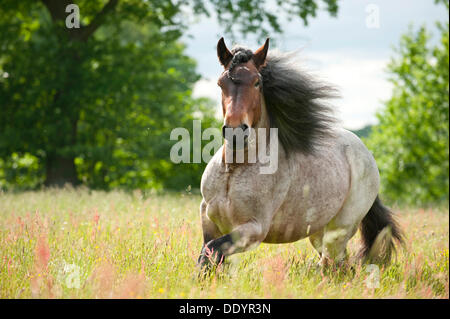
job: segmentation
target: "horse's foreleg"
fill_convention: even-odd
[[[323,244],[323,239],[324,233],[323,229],[309,236],[309,239],[312,245],[318,253],[320,258],[321,256],[322,258]]]
[[[198,263],[201,263],[201,259],[204,252],[205,245],[210,241],[214,239],[218,238],[223,235],[222,234],[219,230],[217,226],[210,220],[206,214],[206,211],[207,205],[203,200],[200,206],[200,212],[202,225],[203,235],[203,243],[201,253],[198,259]]]
[[[203,245],[204,245],[211,240],[218,238],[223,235],[218,228],[214,222],[210,220],[206,213],[207,211],[207,204],[203,200],[200,206],[200,212],[202,225],[203,235]]]
[[[260,224],[253,222],[244,224],[237,227],[231,232],[228,234],[208,242],[203,249],[199,261],[202,266],[210,263],[217,264],[223,261],[224,257],[236,253],[243,252],[255,247],[261,243],[265,235]]]
[[[333,220],[325,227],[324,234],[322,241],[322,254],[320,264],[324,266],[330,263],[333,264],[340,264],[346,260],[347,256],[346,247],[349,240],[354,235],[357,228],[353,226],[345,226],[337,225],[335,220]]]

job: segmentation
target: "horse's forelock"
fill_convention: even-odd
[[[237,46],[232,49],[231,54],[232,52],[233,56],[230,66],[228,70],[230,75],[235,67],[240,64],[248,62],[252,58],[253,54],[254,53],[250,50],[246,48],[239,46]]]

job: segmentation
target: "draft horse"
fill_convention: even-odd
[[[226,256],[246,251],[262,243],[289,243],[308,237],[320,257],[320,264],[340,263],[346,259],[346,245],[360,227],[363,246],[360,254],[364,259],[389,260],[396,239],[401,242],[402,235],[391,211],[382,204],[378,196],[380,179],[376,163],[371,153],[355,134],[340,127],[336,122],[327,99],[336,97],[336,91],[329,85],[317,81],[299,68],[294,54],[275,51],[268,52],[269,40],[254,52],[238,45],[229,52],[222,37],[217,44],[218,58],[224,69],[217,82],[222,91],[223,129],[241,129],[247,132],[254,128],[253,141],[257,140],[258,129],[277,128],[279,145],[277,157],[278,169],[272,174],[261,174],[259,169],[262,165],[261,161],[236,163],[226,158],[230,154],[225,151],[231,140],[225,136],[224,144],[207,165],[201,180],[202,201],[200,207],[204,243],[198,262],[201,267],[222,262]],[[245,147],[253,140],[249,137]],[[269,142],[266,149],[270,152]]]

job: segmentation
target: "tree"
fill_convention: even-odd
[[[430,36],[424,26],[415,32],[411,29],[401,39],[397,54],[391,61],[388,67],[394,87],[392,96],[386,104],[385,108],[378,113],[379,124],[373,127],[372,133],[367,141],[369,147],[373,152],[379,166],[381,175],[383,192],[390,200],[414,203],[421,203],[448,200],[449,190],[449,37],[448,22],[444,25],[438,22],[437,26],[440,33],[440,42],[436,45],[431,45]],[[448,11],[448,0],[444,2]]]
[[[91,186],[107,188],[132,182],[131,187],[146,185],[152,180],[161,184],[160,176],[168,177],[161,169],[170,170],[171,166],[168,160],[169,134],[172,127],[187,124],[196,112],[209,113],[206,100],[192,100],[191,95],[192,87],[199,77],[195,71],[195,63],[183,54],[184,46],[178,42],[188,22],[183,12],[188,9],[199,15],[209,15],[214,11],[229,33],[237,32],[234,26],[239,25],[239,32],[247,33],[259,31],[262,35],[269,29],[281,32],[276,16],[265,5],[265,1],[246,0],[232,1],[211,0],[208,5],[199,0],[186,1],[98,0],[57,0],[25,1],[3,0],[0,5],[0,76],[0,155],[6,163],[16,157],[31,156],[44,176],[46,185],[78,184],[83,182]],[[284,10],[289,17],[300,16],[306,25],[309,16],[315,16],[318,7],[314,0],[276,1],[280,10]],[[79,28],[72,20],[71,3],[79,5]],[[323,0],[331,15],[337,12],[336,0]],[[206,120],[212,123],[211,115]]]
[[[371,124],[367,124],[369,125],[366,125],[360,129],[356,130],[352,130],[352,132],[360,138],[364,138],[370,135],[372,129],[372,125]]]

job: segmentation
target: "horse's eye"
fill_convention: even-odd
[[[260,83],[258,80],[254,85],[256,88],[259,87]]]

